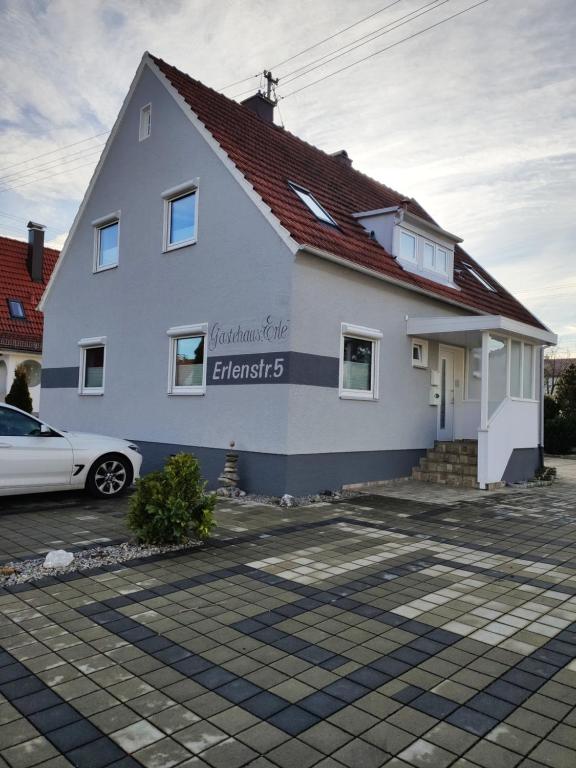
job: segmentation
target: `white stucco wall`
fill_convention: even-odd
[[[205,397],[171,397],[167,395],[169,340],[165,332],[171,327],[206,322],[226,328],[261,324],[265,317],[286,318],[289,313],[291,254],[281,239],[195,129],[152,72],[144,71],[45,305],[44,360],[47,368],[79,366],[78,339],[106,335],[106,385],[103,397],[80,397],[74,388],[44,388],[40,415],[61,427],[103,432],[135,439],[225,448],[234,439],[238,448],[270,452],[286,451],[287,389],[283,386],[262,385],[210,387]],[[162,254],[163,191],[191,179],[199,179],[197,244]],[[119,267],[93,275],[93,221],[120,210]],[[245,344],[228,344],[219,354],[288,349],[289,335],[284,340],[251,348]],[[149,139],[138,142],[140,107],[152,102],[152,131]]]

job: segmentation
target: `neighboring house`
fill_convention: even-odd
[[[435,440],[478,440],[478,467],[471,471],[481,484],[532,477],[540,462],[542,351],[557,338],[459,246],[460,238],[439,226],[419,204],[355,170],[345,152],[326,154],[272,123],[274,105],[260,94],[239,105],[149,54],[145,54],[96,170],[42,302],[45,318],[42,417],[62,426],[128,437],[140,443],[149,470],[178,450],[196,453],[213,487],[231,442],[239,453],[241,485],[248,490],[295,494],[408,475]]]
[[[43,317],[37,306],[59,255],[59,251],[44,247],[44,226],[29,222],[29,243],[0,236],[0,402],[4,400],[11,387],[16,367],[20,364],[25,365],[34,412],[39,410],[42,349]]]
[[[576,365],[576,358],[562,358],[551,355],[544,358],[544,392],[548,395],[553,395],[559,379],[566,369],[571,365]]]

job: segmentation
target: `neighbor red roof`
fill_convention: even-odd
[[[0,236],[0,347],[31,352],[40,352],[42,348],[43,316],[36,308],[52,272],[59,254],[59,250],[44,248],[43,282],[32,282],[27,266],[28,254],[28,243],[22,241]],[[8,302],[9,298],[22,302],[26,319],[16,319],[11,317]]]
[[[405,271],[382,246],[370,238],[367,232],[353,217],[353,213],[400,205],[406,197],[298,138],[281,127],[263,120],[246,107],[214,91],[158,58],[151,56],[153,60],[281,223],[299,244],[314,246],[355,263],[435,294],[441,299],[456,301],[474,311],[505,316],[544,329],[544,325],[460,248],[456,248],[454,281],[461,290],[454,289]],[[289,180],[308,189],[337,221],[338,229],[319,222],[288,186]],[[468,262],[498,290],[493,292],[484,287],[463,265],[463,261]],[[409,200],[408,211],[432,221],[430,215],[414,200]]]

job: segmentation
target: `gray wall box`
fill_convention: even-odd
[[[519,482],[532,479],[541,465],[541,453],[538,447],[532,448],[517,448],[513,450],[507,465],[502,479],[507,482]]]

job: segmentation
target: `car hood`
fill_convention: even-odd
[[[109,446],[117,445],[119,449],[125,449],[129,443],[127,440],[119,438],[97,434],[71,431],[62,431],[63,434],[75,448],[90,448],[100,443]]]

